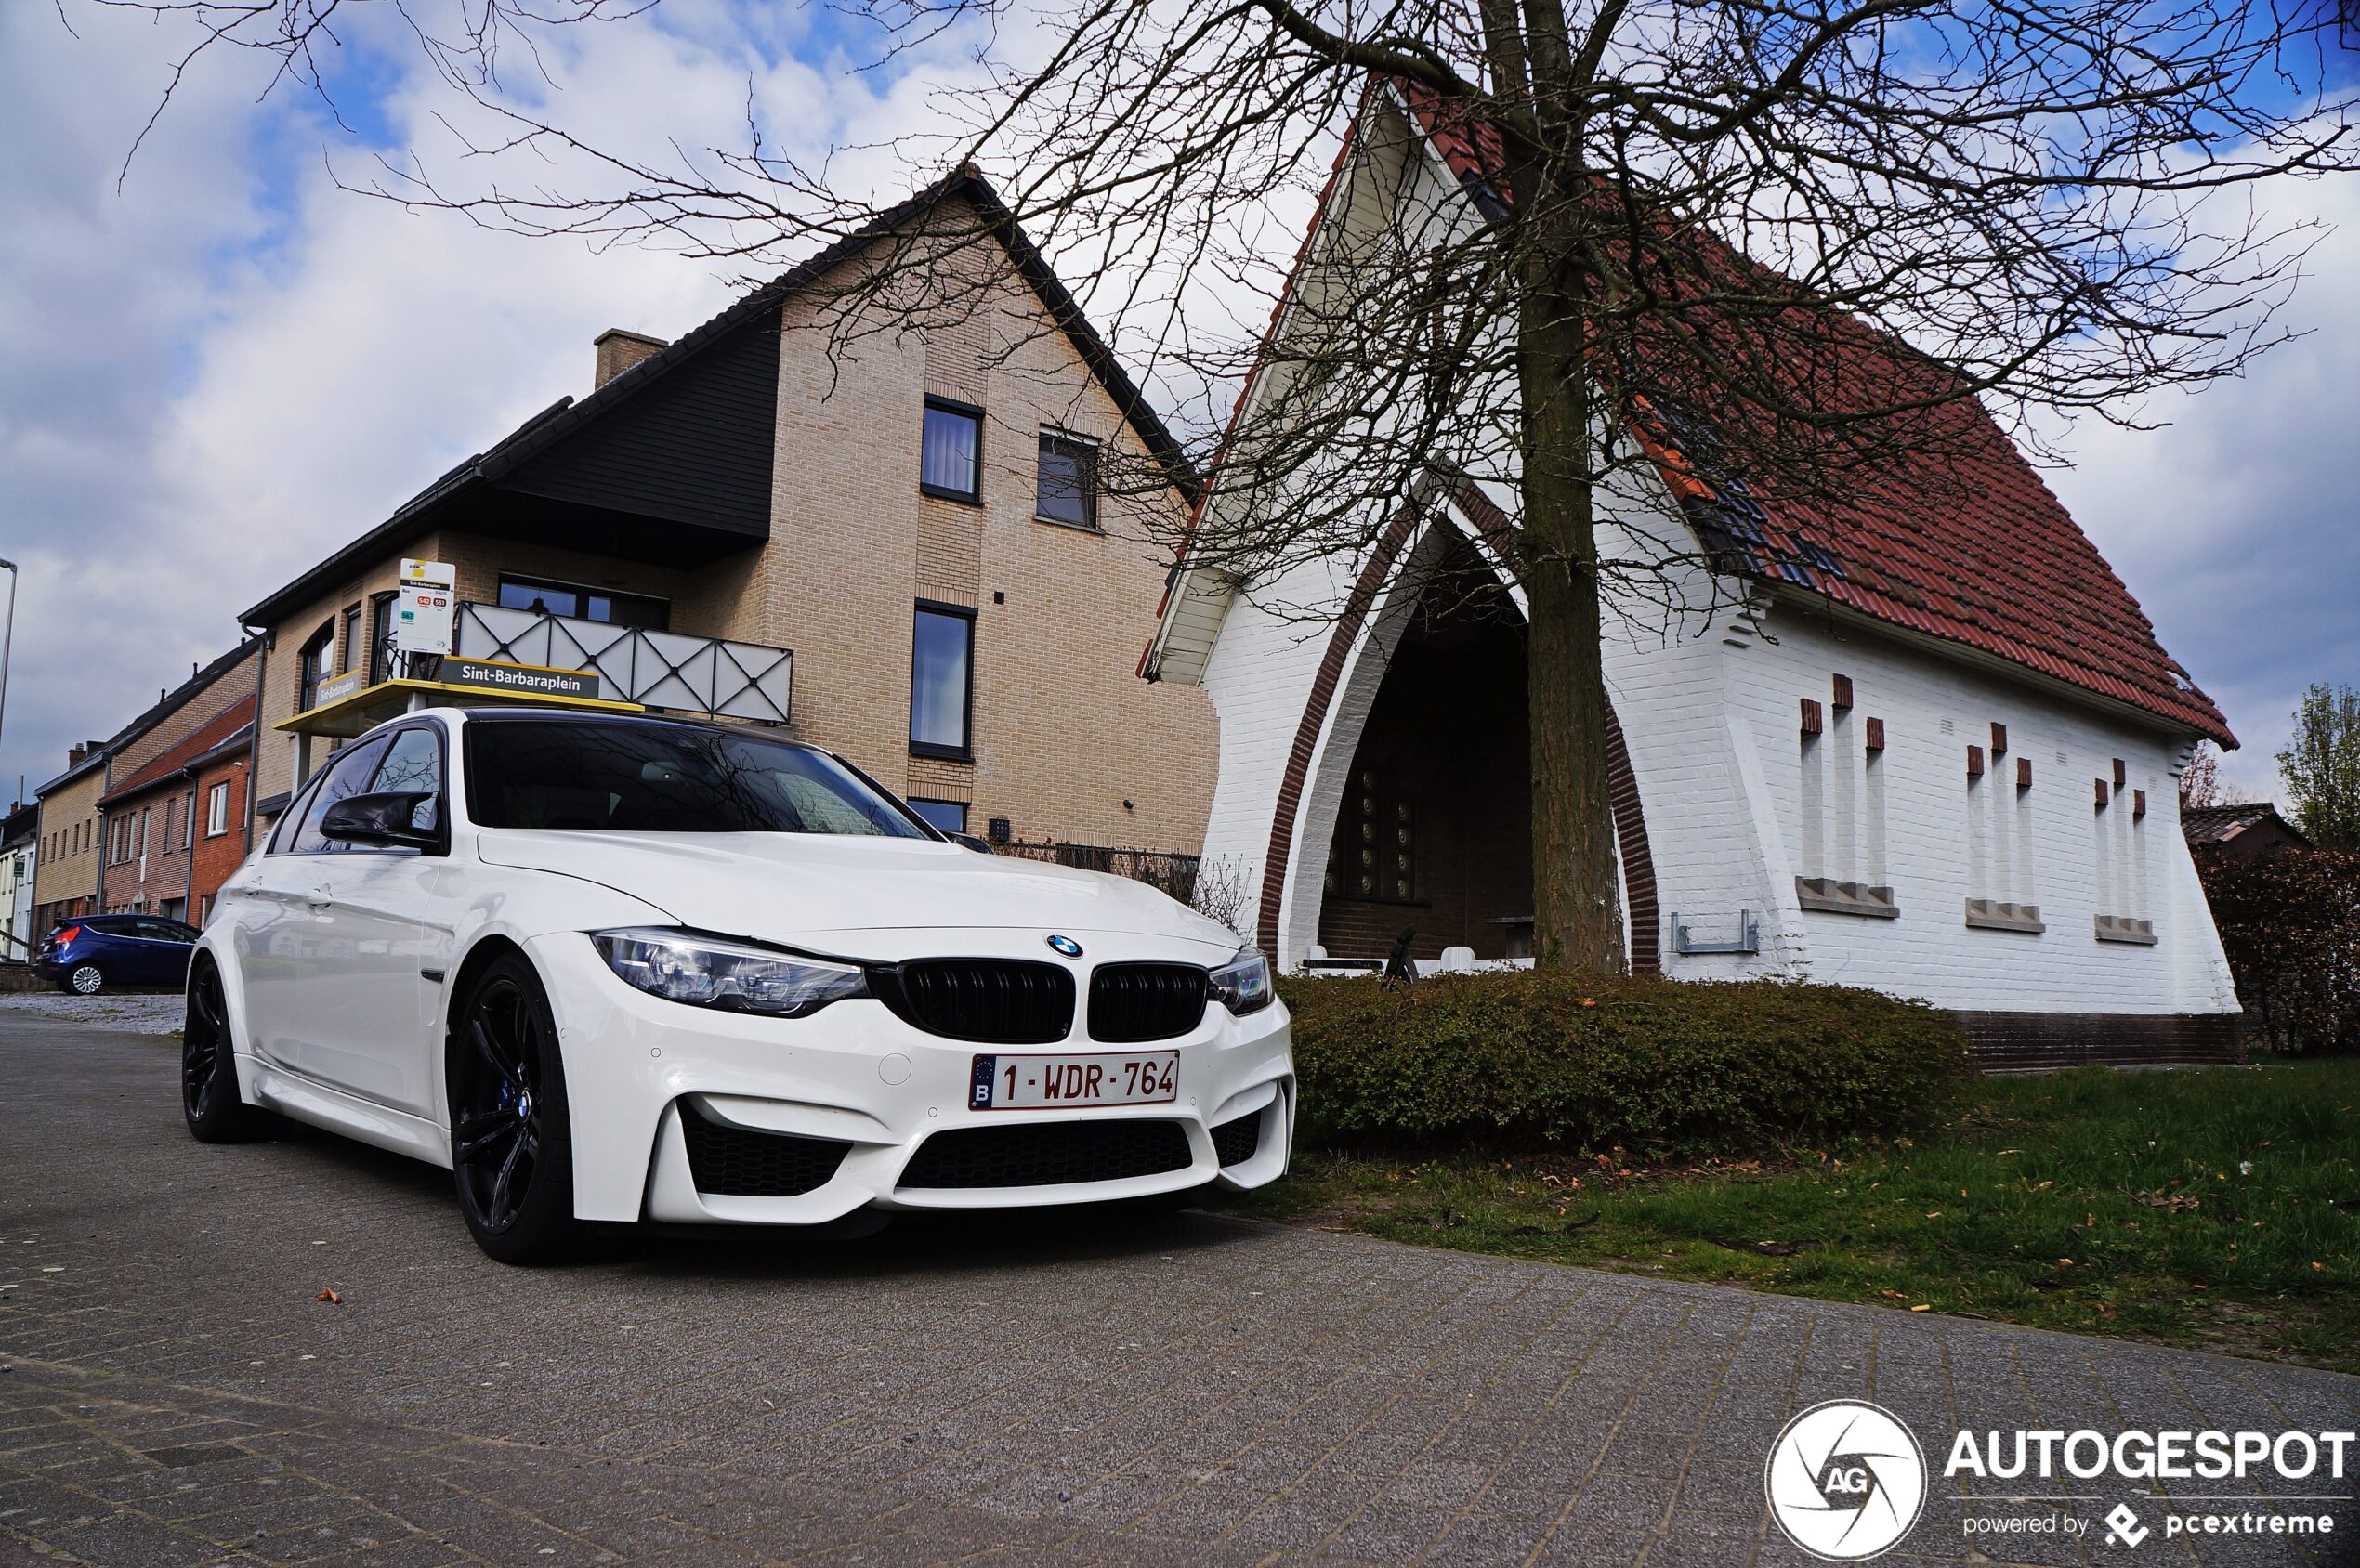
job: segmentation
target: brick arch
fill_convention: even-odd
[[[1263,870],[1256,928],[1264,942],[1276,948],[1298,817],[1318,740],[1351,655],[1383,585],[1416,532],[1418,513],[1405,506],[1382,535],[1347,597],[1344,611],[1333,626],[1291,746],[1278,793]],[[1622,865],[1630,965],[1636,973],[1660,972],[1659,903],[1644,812],[1621,726],[1609,699],[1606,717],[1609,797]],[[1485,502],[1471,509],[1487,536],[1498,542],[1497,511]]]

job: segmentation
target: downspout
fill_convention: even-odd
[[[269,653],[272,641],[269,628],[246,626],[242,623],[241,631],[250,634],[257,644],[255,697],[254,727],[249,745],[246,801],[242,812],[242,848],[250,856],[253,847],[255,806],[259,797],[259,749],[263,727],[265,686]]]

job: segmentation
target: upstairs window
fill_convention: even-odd
[[[912,754],[970,760],[975,613],[974,609],[921,601],[914,612],[910,738]]]
[[[297,712],[307,712],[317,704],[317,693],[320,683],[331,673],[327,667],[333,652],[335,625],[332,620],[318,630],[300,650],[296,667],[297,690],[295,707]]]
[[[663,599],[581,585],[504,574],[499,581],[498,601],[502,608],[612,624],[657,630],[668,630],[669,604]]]
[[[1040,436],[1036,516],[1042,520],[1091,530],[1097,529],[1098,450],[1093,442],[1046,430]]]
[[[980,464],[983,412],[980,409],[930,397],[924,403],[922,448],[921,490],[924,494],[973,503],[980,502]]]
[[[206,833],[208,837],[220,836],[228,832],[229,784],[226,781],[212,784],[207,793],[206,818]]]

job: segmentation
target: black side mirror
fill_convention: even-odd
[[[426,849],[440,847],[442,836],[439,819],[434,826],[416,826],[418,807],[439,802],[438,794],[430,791],[388,791],[352,795],[330,805],[321,818],[320,831],[323,839],[359,845]]]
[[[989,842],[980,837],[964,832],[954,832],[948,835],[951,842],[977,853],[987,855],[994,853]]]

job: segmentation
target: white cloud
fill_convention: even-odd
[[[2302,688],[2319,679],[2360,684],[2360,449],[2350,413],[2360,325],[2360,181],[2282,183],[2270,195],[2281,216],[2318,216],[2335,229],[2316,248],[2284,322],[2309,334],[2262,356],[2243,376],[2160,402],[2147,412],[2167,427],[2131,432],[2089,419],[2062,438],[2076,466],[2049,476],[2052,484],[2144,607],[2163,643],[2223,709],[2244,747],[2224,760],[2224,778],[2261,798],[2284,798],[2275,762]]]

